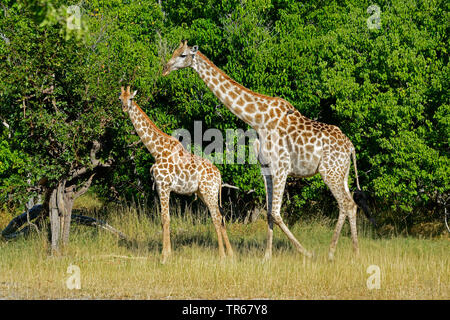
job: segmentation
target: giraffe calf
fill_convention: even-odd
[[[188,152],[177,139],[164,133],[153,123],[133,99],[138,91],[131,93],[128,85],[126,92],[122,86],[120,98],[124,112],[128,113],[136,131],[144,144],[155,159],[155,163],[150,170],[155,182],[160,200],[163,234],[162,263],[166,262],[171,253],[170,230],[169,197],[171,192],[182,194],[196,194],[207,206],[214,224],[218,239],[219,254],[221,258],[225,257],[224,242],[229,256],[234,255],[230,244],[220,210],[219,201],[222,183],[220,171],[208,160]]]

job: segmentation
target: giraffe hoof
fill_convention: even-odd
[[[170,255],[163,255],[161,259],[161,264],[166,264],[169,260]]]
[[[304,255],[308,258],[313,261],[316,261],[317,259],[317,253],[316,255],[315,251],[310,251],[312,252],[308,252]]]
[[[264,255],[263,262],[267,262],[271,260],[272,256],[271,253],[267,253]]]
[[[334,253],[330,252],[329,252],[328,256],[328,260],[331,262],[332,261],[334,261]]]

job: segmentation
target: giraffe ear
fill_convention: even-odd
[[[137,90],[136,90],[132,93],[134,94],[131,94],[130,98],[132,99],[136,96],[137,92]]]
[[[198,45],[194,45],[193,47],[192,45],[191,52],[193,54],[195,54],[198,50]]]

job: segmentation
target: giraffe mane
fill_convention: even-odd
[[[197,55],[202,59],[209,65],[218,71],[226,80],[230,81],[233,85],[237,87],[243,91],[253,96],[260,97],[264,99],[275,100],[279,100],[285,102],[288,107],[293,109],[296,110],[288,101],[282,98],[278,97],[274,97],[261,94],[253,91],[245,87],[239,83],[237,82],[229,76],[222,70],[219,68],[210,60],[203,54],[199,51],[197,51]]]
[[[141,113],[144,117],[145,120],[149,123],[153,130],[165,137],[176,141],[179,142],[176,138],[167,134],[157,127],[156,125],[148,116],[139,106],[134,100],[132,102],[135,106]]]

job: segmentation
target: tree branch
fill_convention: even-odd
[[[96,140],[93,141],[93,146],[91,149],[90,154],[91,162],[94,166],[95,167],[99,166],[102,167],[110,167],[113,160],[112,158],[108,159],[105,163],[103,163],[99,160],[96,157],[97,152],[100,150],[101,146],[101,144]]]
[[[235,186],[225,183],[222,183],[222,187],[230,188],[231,189],[235,189],[239,190],[239,188]]]
[[[101,220],[98,220],[94,218],[81,215],[73,214],[72,215],[72,220],[80,224],[86,225],[89,226],[96,226],[118,235],[120,239],[127,240],[128,240],[128,238],[125,234],[109,225],[109,224]]]
[[[7,128],[8,134],[8,138],[11,138],[12,134],[10,126],[3,118],[0,118],[0,120],[5,127]]]
[[[74,194],[73,198],[75,199],[84,194],[89,188],[92,182],[93,176],[94,178],[95,174],[94,172],[89,178],[83,185],[83,187]]]
[[[94,139],[93,144],[93,145],[90,151],[90,156],[91,164],[94,166],[91,168],[86,167],[82,167],[76,170],[71,174],[71,179],[76,178],[84,174],[90,169],[94,169],[98,167],[110,167],[113,161],[113,159],[111,158],[107,160],[107,161],[103,163],[98,159],[96,157],[97,152],[100,150],[101,146],[99,142],[95,140]]]

